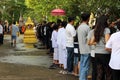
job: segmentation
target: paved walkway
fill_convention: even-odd
[[[22,40],[23,40],[23,35],[20,35],[20,36],[17,41],[17,46],[16,48],[12,48],[10,45],[10,35],[5,35],[4,42],[5,43],[1,46],[0,47],[0,80],[78,80],[78,77],[76,77],[72,75],[67,75],[59,74],[60,69],[48,69],[48,68],[52,62],[52,58],[51,58],[45,53],[49,52],[45,49],[37,49],[33,47],[33,44],[24,44]]]

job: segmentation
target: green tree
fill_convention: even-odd
[[[0,7],[0,14],[1,14],[0,18],[4,21],[4,20],[8,20],[10,22],[14,21],[18,21],[21,13],[22,15],[27,9],[27,8],[24,2],[26,1],[22,0],[1,0],[0,3],[1,4]]]
[[[27,13],[26,14],[25,16],[29,16],[28,15],[32,17],[37,19],[38,20],[42,20],[45,16],[49,16],[47,17],[51,19],[55,18],[51,16],[50,13],[51,10],[57,8],[61,8],[65,10],[66,12],[66,16],[80,16],[82,12],[93,12],[95,14],[102,15],[100,14],[105,14],[109,12],[112,15],[110,16],[117,15],[118,15],[118,11],[120,6],[119,7],[120,1],[118,0],[56,0],[58,1],[54,0],[25,0],[27,7],[33,9]],[[112,12],[110,11],[114,10],[117,12]]]

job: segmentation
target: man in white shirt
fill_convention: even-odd
[[[76,35],[76,31],[73,25],[74,25],[74,18],[73,17],[69,17],[68,19],[68,23],[66,27],[66,40],[67,54],[67,69],[69,73],[72,73],[73,69],[73,65],[74,55],[74,38]]]
[[[113,80],[120,80],[120,32],[115,32],[117,33],[112,34],[106,45],[106,50],[111,51],[111,56],[110,60],[109,65],[112,69],[112,72]],[[120,31],[120,21],[118,26],[117,24],[117,26]]]

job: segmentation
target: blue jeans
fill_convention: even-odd
[[[79,55],[74,53],[74,66],[77,65],[78,65],[79,59]]]
[[[73,67],[74,55],[74,48],[72,47],[67,47],[67,68],[68,72],[72,72],[73,71]]]
[[[87,80],[88,73],[90,65],[90,54],[81,54],[80,63],[80,69],[79,80]]]

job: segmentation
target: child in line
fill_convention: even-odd
[[[57,68],[57,66],[59,63],[59,57],[58,50],[57,39],[58,29],[58,25],[56,23],[53,27],[53,30],[51,39],[52,43],[52,47],[54,48],[53,59],[53,64],[48,68],[52,69]]]

